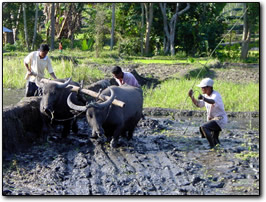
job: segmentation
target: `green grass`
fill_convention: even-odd
[[[23,88],[25,85],[25,79],[24,79],[26,72],[26,68],[25,68],[23,63],[24,57],[4,57],[3,60],[3,87],[6,88]]]
[[[95,67],[89,65],[83,64],[76,64],[74,65],[72,61],[61,59],[63,60],[52,60],[52,66],[57,78],[63,78],[72,77],[72,80],[79,82],[83,79],[86,84],[86,82],[99,80],[104,78],[104,74],[99,70]],[[24,57],[5,56],[3,59],[3,88],[10,88],[15,89],[24,88],[26,82],[25,78],[26,70],[23,63]],[[48,72],[45,70],[45,78],[51,78]]]
[[[183,79],[179,80],[175,79],[171,79],[162,83],[160,86],[155,89],[144,88],[144,107],[153,107],[170,108],[184,110],[199,109],[193,105],[191,100],[188,96],[188,90],[192,87],[194,83],[196,84],[200,83],[200,80],[187,80]],[[226,111],[259,111],[259,84],[250,83],[246,84],[238,84],[229,82],[215,81],[214,90],[216,90],[221,94],[224,104]],[[194,85],[195,96],[201,93],[201,89]],[[201,108],[200,110],[205,110],[205,108]]]
[[[131,64],[137,61],[143,61],[146,63],[160,63],[169,64],[185,62],[197,66],[199,63],[206,64],[207,58],[179,58],[167,56],[156,56],[152,58],[144,59],[144,57],[129,57],[121,59],[116,51],[103,51],[100,58],[95,58],[93,52],[87,51],[73,50],[65,49],[62,54],[57,50],[49,52],[49,55],[59,59],[59,56],[75,57],[77,64],[73,64],[73,62],[69,60],[57,59],[52,59],[52,65],[57,77],[62,78],[72,77],[72,80],[79,82],[83,79],[85,83],[87,82],[96,81],[104,78],[104,74],[95,67],[95,63],[100,64],[110,65],[110,68],[114,64]],[[195,79],[198,74],[198,68],[196,70],[189,72],[188,79],[170,79],[160,84],[160,86],[155,89],[143,87],[144,91],[144,107],[157,107],[189,110],[193,109],[198,110],[192,103],[187,94],[189,90],[194,84],[199,84],[201,77],[196,80]],[[222,96],[226,111],[259,111],[259,83],[254,83],[240,84],[231,82],[215,81],[214,89],[218,91]],[[10,52],[3,54],[3,88],[24,88],[26,82],[24,78],[26,73],[26,69],[23,63],[24,57],[29,53],[23,52]],[[200,88],[194,86],[194,90],[202,91]],[[50,78],[50,75],[46,72],[46,77]],[[205,74],[205,68],[204,70],[200,73]],[[203,108],[199,110],[206,110]]]
[[[141,57],[134,59],[132,59],[132,62],[136,63],[151,64],[176,64],[181,63],[185,64],[187,63],[192,64],[190,63],[201,64],[206,64],[208,61],[208,63],[213,60],[209,60],[206,58],[197,59],[191,58],[169,58],[166,56],[168,58],[161,58],[163,57],[157,58],[159,57],[149,58],[141,58]]]

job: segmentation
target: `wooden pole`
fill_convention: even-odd
[[[104,95],[98,96],[100,95],[96,92],[86,89],[80,89],[81,88],[73,85],[71,85],[70,84],[66,87],[72,87],[71,91],[74,92],[79,92],[77,91],[81,90],[79,91],[85,94],[89,95],[93,97],[101,99],[103,101],[104,101],[110,98],[110,96],[106,96]],[[62,84],[62,82],[51,80],[44,78],[43,78],[39,81],[45,83],[49,83]],[[119,100],[115,99],[114,99],[112,103],[113,104],[120,107],[124,107],[125,103]]]

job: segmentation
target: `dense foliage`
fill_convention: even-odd
[[[54,48],[58,47],[58,42],[62,40],[64,49],[69,48],[77,48],[84,51],[96,51],[96,56],[99,56],[104,46],[110,46],[112,19],[112,3],[37,3],[39,16],[35,17],[36,3],[21,3],[5,2],[3,5],[3,26],[15,30],[16,35],[5,44],[4,51],[27,50],[25,38],[28,38],[29,45],[34,42],[34,49],[38,48],[41,43],[51,43],[51,38],[55,37]],[[221,40],[224,35],[231,27],[232,20],[239,20],[239,25],[242,25],[242,19],[236,19],[224,14],[227,7],[234,3],[190,3],[190,8],[176,19],[174,44],[175,46],[175,54],[187,56],[209,56]],[[163,52],[166,41],[166,36],[162,14],[159,3],[152,3],[152,24],[148,25],[148,11],[144,9],[146,3],[115,3],[115,30],[114,34],[115,44],[114,48],[118,51],[120,55],[143,55],[142,51],[145,45],[145,40],[149,40],[148,47],[149,52],[146,56],[171,54]],[[256,35],[259,31],[259,3],[248,3],[249,11],[248,9],[249,21],[252,26],[252,33]],[[168,2],[167,7],[168,27],[173,22],[169,20],[174,17],[177,7],[181,10],[185,8],[186,3],[172,3]],[[28,37],[25,37],[25,25],[23,21],[23,8],[26,12],[26,19],[27,33]],[[51,23],[52,16],[51,11],[52,4],[55,6],[55,24]],[[36,39],[33,42],[34,28],[34,23],[37,19]],[[144,37],[147,33],[148,26],[151,26],[151,30],[148,39]],[[221,53],[215,56],[222,57],[227,56]],[[50,32],[53,26],[55,30],[54,35]],[[242,8],[240,8],[238,13],[243,13]],[[224,42],[229,42],[227,37]]]

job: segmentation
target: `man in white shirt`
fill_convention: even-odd
[[[203,95],[199,94],[198,100],[194,98],[193,94],[193,90],[191,89],[188,94],[190,97],[193,103],[198,107],[203,107],[205,106],[207,110],[207,120],[208,122],[204,124],[200,127],[200,131],[202,135],[203,139],[205,136],[209,142],[211,148],[213,148],[215,145],[220,143],[219,138],[218,140],[220,131],[224,128],[227,122],[227,117],[226,113],[224,109],[224,105],[220,94],[217,91],[213,90],[213,86],[214,82],[213,80],[209,78],[204,78],[197,87],[201,87],[201,88]]]
[[[118,66],[116,66],[112,68],[112,72],[115,78],[115,79],[119,85],[120,86],[124,84],[130,85],[136,87],[140,87],[139,83],[138,82],[133,74],[129,72],[123,72],[121,68]]]
[[[52,67],[50,58],[47,55],[49,51],[49,46],[46,44],[42,44],[39,51],[35,51],[30,53],[24,60],[24,65],[27,69],[27,73],[25,79],[27,79],[26,91],[25,95],[26,97],[35,96],[40,94],[40,90],[36,84],[35,83],[35,79],[38,79],[35,77],[43,78],[44,76],[44,70],[47,69],[47,70],[50,74],[52,78],[56,79],[54,72]]]

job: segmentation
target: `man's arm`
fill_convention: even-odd
[[[198,102],[199,101],[195,99],[193,94],[193,90],[191,88],[188,94],[192,101],[195,106],[199,107]]]
[[[27,70],[27,74],[26,77],[28,78],[30,76],[36,76],[36,73],[31,71],[31,69],[28,64],[24,62],[24,66],[25,66]]]
[[[208,103],[209,104],[214,104],[215,102],[215,100],[206,98],[200,94],[198,98],[199,99],[204,101]]]
[[[54,73],[53,71],[51,74],[50,72],[50,74],[53,79],[57,79],[57,78]]]

